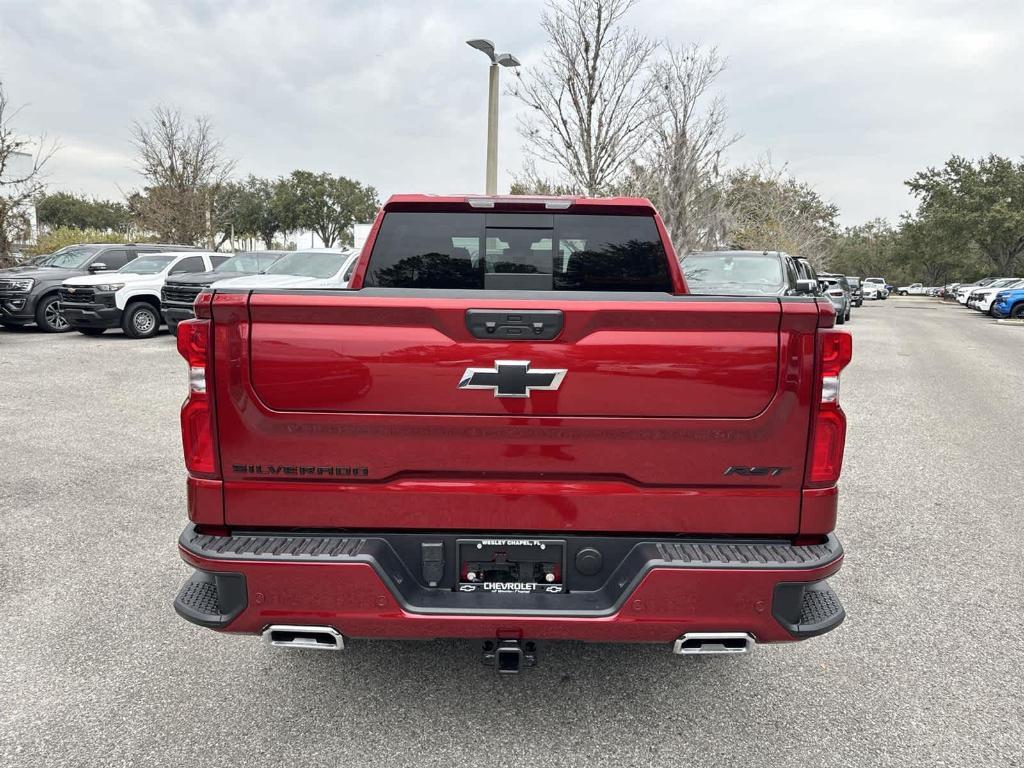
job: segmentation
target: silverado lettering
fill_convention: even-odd
[[[396,196],[380,210],[346,289],[243,290],[217,283],[196,298],[193,318],[178,325],[178,349],[188,364],[190,389],[181,414],[190,521],[178,541],[181,555],[194,571],[174,602],[184,619],[221,631],[262,635],[274,646],[339,649],[361,638],[477,638],[485,643],[484,660],[514,672],[539,640],[660,643],[680,654],[742,652],[760,644],[799,640],[834,630],[846,614],[827,580],[840,569],[844,553],[834,533],[847,419],[838,403],[840,373],[852,357],[851,337],[838,329],[832,303],[799,279],[800,290],[693,296],[660,218],[648,201],[634,198]],[[694,263],[694,286],[711,285],[722,257],[706,251]],[[795,259],[768,251],[756,255],[769,268]],[[360,465],[323,463],[324,456],[360,456]]]
[[[370,471],[365,467],[331,466],[314,466],[259,464],[232,464],[232,471],[239,474],[262,475],[282,475],[328,477],[367,477]]]

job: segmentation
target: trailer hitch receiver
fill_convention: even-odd
[[[500,639],[495,641],[485,641],[483,647],[483,655],[482,660],[485,665],[492,666],[498,674],[518,674],[522,669],[535,666],[536,662],[536,643],[514,639]]]

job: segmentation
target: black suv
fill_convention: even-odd
[[[235,254],[210,272],[179,275],[167,279],[161,291],[161,310],[170,332],[176,335],[177,325],[182,321],[194,318],[193,303],[202,289],[220,280],[252,274],[261,274],[288,251],[254,251]]]
[[[42,330],[48,332],[64,332],[71,329],[60,312],[58,292],[64,280],[89,274],[117,270],[140,255],[145,254],[199,249],[188,246],[145,243],[147,244],[79,244],[66,247],[52,254],[46,263],[38,266],[23,266],[0,270],[0,324],[6,327],[28,325],[34,323]]]

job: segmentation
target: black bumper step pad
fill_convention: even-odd
[[[235,536],[212,536],[201,534],[194,527],[188,526],[181,535],[180,544],[191,552],[215,558],[262,559],[347,559],[357,555],[367,540],[333,536],[265,536],[240,534]]]
[[[832,539],[821,544],[796,546],[783,542],[732,543],[728,542],[694,542],[658,544],[665,560],[672,563],[681,561],[689,564],[726,565],[777,565],[781,566],[804,565],[812,566],[821,562],[828,562],[835,557],[837,543]]]
[[[182,587],[174,601],[174,608],[179,615],[189,621],[202,626],[221,629],[237,617],[247,606],[246,587],[244,575],[235,573],[210,573],[196,570]]]
[[[773,603],[773,614],[780,624],[796,638],[804,638],[823,634],[835,628],[845,619],[846,613],[838,597],[825,580],[813,583],[781,583],[776,586]]]
[[[239,534],[228,536],[214,536],[199,533],[191,526],[182,533],[179,541],[185,548],[197,554],[213,558],[254,559],[326,559],[345,560],[357,556],[365,543],[365,539],[324,535],[303,536],[299,535],[280,536],[252,534]]]

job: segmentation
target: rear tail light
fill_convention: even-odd
[[[212,351],[211,334],[211,321],[207,319],[192,319],[181,322],[177,329],[177,349],[188,364],[188,395],[181,408],[181,424],[185,463],[188,471],[194,477],[219,478],[213,405],[209,395]]]
[[[811,434],[807,468],[806,483],[807,487],[827,487],[836,483],[840,475],[845,444],[846,418],[839,404],[840,372],[852,360],[852,337],[848,332],[831,329],[819,330],[819,373],[813,425]]]

